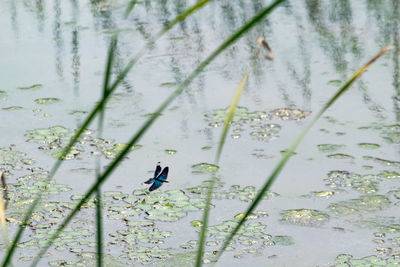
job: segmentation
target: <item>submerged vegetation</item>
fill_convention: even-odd
[[[359,227],[375,231],[370,239],[376,246],[376,254],[358,258],[346,251],[339,253],[334,249],[326,261],[337,266],[354,266],[363,265],[389,266],[398,264],[400,245],[398,216],[392,213],[400,207],[400,189],[391,185],[399,178],[400,162],[385,150],[400,144],[400,127],[397,121],[385,120],[382,106],[368,95],[367,82],[358,79],[372,65],[387,64],[387,58],[374,63],[393,47],[387,45],[394,42],[393,52],[398,57],[398,40],[388,37],[379,43],[380,52],[363,65],[372,55],[365,53],[350,22],[351,12],[350,3],[322,4],[306,1],[304,11],[325,53],[329,54],[336,74],[320,73],[319,92],[312,90],[310,65],[322,66],[307,49],[302,27],[289,30],[300,43],[297,57],[303,65],[301,73],[296,61],[289,60],[293,52],[282,49],[278,55],[266,41],[278,25],[270,16],[278,12],[280,16],[291,14],[301,25],[302,17],[290,1],[281,0],[234,4],[208,0],[202,0],[191,3],[167,3],[103,1],[88,2],[92,17],[102,18],[95,23],[96,33],[106,36],[108,51],[104,59],[105,67],[99,100],[90,108],[76,105],[67,112],[79,125],[76,129],[53,118],[60,106],[79,100],[80,67],[81,55],[77,51],[81,31],[88,30],[86,18],[61,21],[60,1],[54,3],[55,26],[52,33],[56,48],[56,71],[62,81],[67,74],[62,67],[63,43],[60,37],[63,29],[72,29],[72,73],[73,101],[55,91],[49,91],[47,83],[40,81],[22,84],[12,91],[0,91],[1,111],[8,116],[33,115],[38,124],[19,133],[27,148],[21,152],[21,145],[8,144],[0,148],[0,165],[2,188],[0,196],[0,221],[3,234],[0,250],[2,267],[28,263],[34,266],[46,261],[51,266],[123,266],[141,264],[166,266],[215,264],[257,257],[268,251],[268,261],[279,259],[280,248],[301,245],[286,227],[297,227],[305,232],[310,231],[348,233]],[[360,137],[353,141],[344,138],[353,124],[346,116],[359,106],[341,107],[340,116],[324,115],[352,87],[358,87],[366,107],[377,117],[375,122],[362,121],[355,130]],[[161,189],[150,192],[139,183],[146,179],[141,177],[108,184],[113,173],[123,176],[148,175],[136,170],[154,160],[148,153],[170,160],[171,177]],[[191,18],[206,8],[212,17],[212,8],[224,15],[217,20],[228,26],[218,38],[219,45],[212,51],[202,39],[194,41],[190,35],[200,33],[201,23],[191,24]],[[218,103],[218,108],[188,109],[182,102],[182,98],[202,98],[209,87],[224,86],[223,99],[233,98],[231,102]],[[280,72],[272,68],[273,64],[286,64],[289,78],[295,81],[306,104],[298,106],[287,91]],[[276,80],[284,105],[265,104],[263,95],[255,89]],[[292,155],[300,162],[299,170],[283,175],[282,180],[291,178],[284,187],[272,188],[281,172],[289,169],[287,162]],[[237,87],[208,83],[204,77],[218,68]],[[174,71],[174,80],[159,82],[155,65],[169,64]],[[43,2],[39,1],[34,5],[28,1],[25,6],[37,13],[39,32],[43,31],[45,18]],[[187,134],[207,136],[206,143],[196,143],[195,151],[188,162]],[[144,73],[149,84],[156,80],[158,91],[138,91],[142,81],[136,82],[136,76]],[[323,12],[323,5],[329,5],[329,19],[341,27],[330,31],[327,23],[315,17]],[[308,150],[296,150],[307,134],[313,131],[318,132]],[[178,113],[184,117],[179,134],[172,129],[177,122],[163,119]],[[16,4],[10,0],[13,31],[18,32]],[[132,49],[126,37],[136,31],[142,39]],[[380,18],[386,10],[367,2],[368,9]],[[204,122],[204,129],[187,132],[192,120]],[[318,165],[326,174],[308,173],[308,163]],[[156,14],[157,23],[142,22],[139,9],[152,18]],[[302,194],[309,182],[304,180],[305,175],[318,181],[315,187]],[[326,95],[317,106],[310,104],[312,94]],[[183,159],[190,170],[184,173],[177,167]],[[73,14],[79,14],[79,3],[71,1]],[[174,54],[182,41],[188,49]],[[336,41],[336,29],[340,32],[343,44]],[[236,58],[237,51],[247,56],[245,60]],[[282,148],[272,142],[284,138]],[[393,98],[397,112],[399,92]],[[191,52],[200,54],[193,64]],[[288,41],[273,40],[276,47]],[[397,73],[393,84],[397,90],[399,82]],[[128,159],[132,169],[122,169]],[[95,118],[99,121],[96,130],[92,130]],[[398,59],[394,58],[394,69],[398,71]],[[152,142],[144,140],[144,136],[152,136]],[[249,98],[249,87],[256,91]],[[271,99],[276,92],[268,88]],[[60,166],[73,166],[67,171]],[[378,27],[386,27],[379,19]],[[285,208],[275,205],[281,201]],[[349,65],[349,54],[354,63]],[[124,93],[116,93],[121,87]]]

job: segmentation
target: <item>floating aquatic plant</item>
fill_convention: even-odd
[[[323,212],[317,210],[307,209],[295,209],[291,210],[286,210],[281,212],[281,221],[286,223],[297,224],[307,226],[318,226],[328,221],[330,217],[329,215]]]
[[[340,215],[345,215],[358,214],[378,211],[382,210],[388,207],[391,202],[388,197],[381,195],[365,195],[358,198],[331,204],[327,207],[334,213]]]
[[[39,98],[34,100],[37,104],[44,105],[52,104],[60,101],[60,99],[56,98]]]

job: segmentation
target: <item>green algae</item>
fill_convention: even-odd
[[[371,143],[358,143],[358,146],[365,149],[376,149],[380,148],[380,145],[379,144]]]
[[[61,100],[57,98],[53,98],[49,97],[50,98],[43,98],[35,99],[34,102],[38,103],[36,104],[45,105],[52,104],[60,101]]]
[[[141,246],[130,246],[132,247],[127,247],[123,250],[124,254],[119,258],[124,259],[126,259],[124,258],[138,262],[142,264],[147,264],[155,260],[156,259],[165,259],[171,257],[172,253],[171,254],[171,249],[165,249],[161,248],[158,246],[149,247]]]
[[[274,236],[272,239],[272,241],[276,244],[274,245],[283,246],[290,246],[295,244],[294,239],[292,237],[288,236]]]
[[[277,137],[281,127],[280,125],[276,124],[266,123],[276,118],[282,120],[298,120],[303,119],[308,116],[310,112],[298,109],[282,108],[273,110],[249,111],[248,108],[239,106],[236,109],[233,117],[231,123],[233,130],[232,138],[236,139],[242,136],[241,132],[245,131],[245,125],[249,125],[252,130],[249,135],[255,139],[261,141],[269,141]],[[228,109],[217,109],[205,114],[205,119],[209,122],[209,126],[214,127],[219,127],[223,125],[227,115]]]
[[[123,150],[126,148],[127,144],[121,143],[117,143],[112,146],[113,147],[106,149],[105,147],[102,151],[102,153],[107,157],[105,158],[113,159]],[[136,150],[142,147],[141,145],[133,145],[130,149],[130,151]]]
[[[198,198],[191,198],[186,195],[183,191],[179,190],[170,190],[164,192],[160,191],[154,192],[147,198],[142,201],[137,203],[134,207],[135,209],[146,213],[145,219],[172,222],[186,216],[188,212],[197,211],[203,208],[204,204],[203,200]],[[140,191],[135,193],[140,195]]]
[[[323,180],[327,182],[327,185],[333,188],[337,188],[350,187],[354,190],[365,194],[369,194],[377,192],[379,184],[381,180],[381,174],[375,175],[371,174],[363,175],[347,172],[349,171],[332,171],[328,173],[328,177]]]
[[[355,222],[356,225],[363,228],[374,229],[375,231],[379,231],[380,232],[374,234],[375,237],[379,237],[381,238],[385,237],[385,233],[390,233],[388,234],[396,233],[400,233],[400,222],[399,224],[398,218],[394,217],[377,216],[375,217],[366,219],[362,219]]]
[[[362,127],[359,129],[365,130],[372,129],[377,131],[381,134],[380,135],[385,142],[389,144],[400,144],[400,124],[386,125],[379,123],[373,123],[369,126]]]
[[[115,143],[114,140],[92,137],[93,131],[87,129],[82,136],[67,155],[61,159],[68,160],[74,159],[76,158],[84,153],[89,153],[90,156],[103,155],[109,159],[114,159],[122,150],[126,148],[127,144],[121,143]],[[32,130],[28,130],[25,136],[28,137],[27,142],[42,144],[38,149],[46,151],[52,156],[58,159],[62,156],[62,151],[74,134],[74,132],[62,126],[54,126],[47,128],[40,128]],[[141,148],[141,145],[133,145],[130,150],[132,151]]]
[[[194,227],[201,227],[203,225],[202,221],[194,220],[195,221],[191,221],[191,225]]]
[[[339,86],[343,83],[342,82],[341,80],[331,80],[330,81],[329,80],[327,84],[329,85],[338,86]]]
[[[78,259],[76,260],[54,260],[47,263],[51,266],[81,267],[94,266],[96,265],[97,261],[97,254],[93,252],[84,252],[80,249],[69,249],[71,250],[69,251],[74,253]],[[127,266],[127,263],[124,263],[119,260],[113,256],[109,254],[105,254],[104,256],[103,254],[103,262],[104,266],[108,266],[119,267]]]
[[[388,266],[392,267],[400,265],[400,258],[396,257],[397,258],[382,258],[375,255],[372,255],[364,257],[359,259],[355,259],[352,255],[346,254],[341,254],[336,257],[335,262],[335,266],[341,266],[339,267],[349,266],[347,267],[356,266],[380,266],[384,267]]]
[[[23,167],[23,165],[29,165],[33,164],[34,160],[35,159],[26,158],[26,154],[22,152],[16,151],[11,147],[1,147],[0,150],[0,165],[2,168],[4,173],[11,169],[14,170],[21,170]]]
[[[381,171],[378,175],[378,176],[383,177],[387,179],[396,179],[400,178],[400,174],[398,172],[392,171],[385,170]]]
[[[201,150],[206,151],[210,150],[213,148],[210,146],[205,146],[201,148]]]
[[[238,199],[247,202],[251,202],[254,198],[258,192],[254,186],[231,185],[228,190],[218,190],[220,191],[215,190],[212,197],[215,199]],[[192,194],[201,195],[205,196],[208,186],[208,185],[204,183],[196,187],[188,188],[188,192]],[[272,197],[276,197],[280,195],[274,192],[268,191],[264,193],[263,199],[268,199]],[[221,185],[217,185],[216,188],[221,187]]]
[[[61,250],[65,250],[69,248],[69,247],[73,247],[81,245],[85,245],[91,247],[95,247],[96,245],[94,241],[88,241],[92,234],[89,230],[85,229],[81,229],[65,228],[58,238],[54,242],[56,249]],[[38,249],[43,246],[47,243],[47,239],[50,235],[54,234],[56,230],[40,229],[36,229],[30,240],[17,244],[21,248]]]
[[[2,110],[8,110],[6,111],[16,110],[20,110],[24,108],[21,106],[10,106],[8,107],[2,108]]]
[[[348,155],[350,154],[338,153],[334,153],[336,154],[331,154],[327,155],[328,158],[333,159],[354,159],[354,156]]]
[[[345,147],[345,145],[331,144],[320,144],[316,146],[320,152],[329,153],[335,152]]]
[[[72,110],[72,111],[68,113],[71,115],[83,115],[88,114],[88,111],[80,110]]]
[[[246,222],[239,230],[231,242],[231,247],[236,248],[237,246],[233,244],[239,244],[245,246],[249,246],[257,244],[260,245],[264,245],[264,242],[267,241],[272,240],[272,236],[266,233],[265,230],[266,226],[260,222]],[[209,238],[207,240],[214,241],[218,245],[226,238],[237,224],[237,220],[229,220],[217,225],[209,226],[207,234]]]
[[[286,210],[281,212],[281,221],[286,223],[295,224],[306,226],[318,226],[328,221],[330,217],[329,215],[323,212],[317,210],[307,209],[295,209],[291,210]]]
[[[253,131],[249,134],[255,139],[261,141],[269,141],[277,137],[281,129],[281,126],[277,124],[263,124],[259,125],[252,125],[251,127]]]
[[[167,150],[164,150],[167,154],[172,155],[176,154],[177,152],[177,150],[169,149],[165,149]]]
[[[301,196],[305,198],[310,198],[315,197],[324,198],[328,199],[335,195],[335,192],[333,191],[329,191],[325,190],[327,191],[314,191],[309,194]]]
[[[229,199],[233,199],[237,198],[242,201],[249,202],[251,202],[255,197],[258,192],[254,186],[248,186],[232,185],[229,190],[224,197],[224,198]],[[269,199],[270,197],[274,197],[279,196],[278,194],[270,191],[266,191],[264,195],[263,199]],[[223,196],[224,192],[222,192]]]
[[[23,90],[35,90],[40,89],[44,86],[41,84],[34,84],[29,86],[23,87],[19,87],[16,89]]]
[[[388,207],[391,202],[388,197],[381,195],[365,195],[358,198],[331,204],[328,207],[332,212],[339,215],[343,215],[360,214],[374,212],[382,210]]]
[[[37,143],[42,144],[50,144],[56,141],[60,143],[67,143],[73,135],[73,132],[62,126],[51,126],[53,127],[45,128],[40,128],[32,130],[28,130],[25,136],[28,137],[27,142]]]
[[[216,164],[204,163],[197,163],[199,164],[192,165],[193,173],[198,174],[204,174],[209,173],[213,174],[217,172],[219,170],[219,166],[215,165]]]
[[[400,168],[400,162],[398,161],[396,161],[388,160],[376,157],[368,156],[363,156],[363,159],[366,160],[370,160],[378,163],[385,166],[391,166],[395,167]]]
[[[396,124],[394,125],[385,126],[383,129],[382,134],[383,139],[389,144],[400,144],[400,125],[398,124]]]

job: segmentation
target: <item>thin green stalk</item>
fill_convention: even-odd
[[[138,2],[137,0],[131,0],[128,4],[128,5],[125,11],[124,16],[125,19],[128,18],[129,14],[130,14],[134,7]]]
[[[202,262],[204,251],[204,246],[205,244],[208,225],[208,220],[210,211],[210,207],[215,181],[215,177],[213,177],[208,187],[202,222],[203,224],[200,231],[198,247],[196,261],[196,267],[202,266]],[[242,79],[239,86],[238,90],[237,90],[232,103],[228,111],[227,117],[225,121],[218,148],[216,155],[215,164],[218,165],[219,163],[220,157],[225,141],[227,133],[229,129],[229,126],[233,118],[235,110],[239,100],[241,94],[249,76],[250,70],[248,70]]]
[[[247,82],[250,71],[254,64],[263,46],[265,47],[268,53],[266,59],[273,60],[274,56],[271,49],[268,44],[264,39],[260,37],[257,42],[258,42],[258,47],[255,52],[252,60],[248,69],[242,79],[236,92],[232,102],[229,108],[220,139],[216,155],[215,162],[216,165],[219,165],[220,158],[225,142],[228,131],[231,123],[240,97],[245,86]],[[215,178],[212,178],[210,185],[208,187],[205,207],[203,215],[202,225],[199,236],[199,241],[197,254],[196,261],[196,267],[200,267],[202,263],[206,238],[210,208],[215,181]]]
[[[204,6],[207,2],[211,2],[213,0],[204,0],[197,3],[178,16],[168,24],[159,32],[158,32],[154,38],[145,45],[143,49],[136,54],[136,55],[127,65],[107,91],[105,97],[101,99],[88,115],[86,119],[67,145],[62,152],[60,157],[53,166],[45,183],[49,183],[61,165],[63,161],[62,159],[70,152],[73,146],[92,121],[103,105],[105,105],[112,93],[126,76],[135,63],[151,48],[153,43],[157,40],[176,24],[184,19],[197,10]],[[25,213],[23,220],[13,240],[11,245],[6,254],[1,266],[7,266],[13,254],[17,244],[22,235],[23,232],[32,213],[40,201],[42,196],[42,192],[37,194],[34,200]],[[117,41],[117,34],[116,39]]]
[[[96,192],[96,237],[97,243],[97,267],[103,267],[103,242],[102,207],[102,199],[101,188],[99,187]],[[102,96],[103,100],[105,98],[107,93],[112,72],[112,67],[114,59],[117,41],[117,35],[113,35],[110,45],[104,78]],[[102,137],[103,128],[105,112],[105,103],[100,108],[100,113],[98,121],[97,133],[97,137],[100,138]],[[96,177],[98,180],[101,172],[101,161],[100,156],[97,156],[96,161]]]
[[[103,226],[102,222],[103,218],[102,207],[102,200],[101,187],[98,187],[96,191],[96,235],[97,251],[97,265],[98,267],[102,267],[103,265]],[[96,174],[97,180],[100,176],[100,168],[101,164],[99,159],[96,163]]]
[[[238,231],[245,222],[247,218],[254,210],[262,199],[265,193],[271,186],[287,162],[294,152],[297,147],[308,132],[319,119],[322,115],[342,94],[348,90],[355,80],[359,78],[361,74],[365,72],[372,63],[373,63],[381,56],[385,53],[393,48],[392,46],[388,46],[382,50],[374,57],[354,74],[351,79],[344,84],[336,93],[322,108],[316,115],[299,135],[290,147],[283,156],[281,160],[273,170],[271,174],[268,178],[263,186],[258,192],[256,196],[245,212],[245,215],[240,220],[237,225],[226,239],[223,244],[221,248],[218,252],[215,258],[216,263],[229,244]]]
[[[121,151],[95,183],[90,188],[71,212],[64,220],[54,234],[49,237],[46,243],[34,260],[32,266],[36,266],[40,259],[65,227],[72,219],[80,209],[82,205],[86,203],[90,197],[97,189],[109,176],[124,158],[132,146],[137,143],[137,142],[158,117],[169,105],[193,80],[207,65],[229,46],[235,42],[240,37],[272,10],[273,8],[284,0],[277,0],[270,6],[262,11],[252,18],[252,20],[246,24],[236,32],[222,44],[202,62],[198,66],[178,88],[165,100],[153,114],[140,128],[133,136],[125,148]]]
[[[233,100],[228,110],[227,117],[224,123],[224,125],[220,139],[220,141],[218,147],[215,161],[218,163],[224,146],[227,134],[237,106],[239,99],[246,84],[250,73],[250,70],[248,70],[243,77],[236,92]]]

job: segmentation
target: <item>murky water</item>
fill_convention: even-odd
[[[275,183],[272,189],[218,265],[223,266],[238,266],[244,263],[259,266],[319,266],[369,264],[381,265],[400,264],[399,185],[400,103],[398,37],[400,17],[398,1],[316,1],[286,2],[212,63],[159,118],[104,186],[105,236],[108,265],[145,264],[164,265],[188,264],[193,261],[205,184],[214,168],[199,163],[213,163],[222,128],[221,121],[250,62],[259,36],[265,37],[275,53],[275,61],[258,60],[253,68],[223,152],[217,175],[221,182],[213,198],[206,258],[210,258],[236,220],[235,216],[244,210],[281,156],[309,120],[348,78],[383,47],[392,43],[396,48],[379,59],[326,114],[309,133]],[[8,213],[10,232],[14,232],[23,210],[65,143],[100,96],[108,44],[112,34],[120,30],[114,74],[118,74],[133,55],[165,24],[190,5],[185,1],[144,1],[137,4],[127,20],[122,19],[126,1],[17,1],[5,0],[0,5],[0,23],[2,30],[0,45],[0,111],[1,115],[0,166],[7,174],[11,199]],[[259,10],[267,5],[269,1],[214,1],[172,29],[135,66],[107,105],[103,140],[96,139],[95,123],[61,167],[49,189],[50,193],[26,232],[14,260],[16,266],[27,265],[49,231],[55,227],[94,180],[95,155],[104,155],[103,164],[107,165],[138,128],[203,59]],[[92,264],[95,241],[94,205],[91,201],[80,213],[41,264],[61,265]],[[158,161],[170,169],[169,182],[147,197],[142,191],[147,188],[143,183],[152,173]]]

